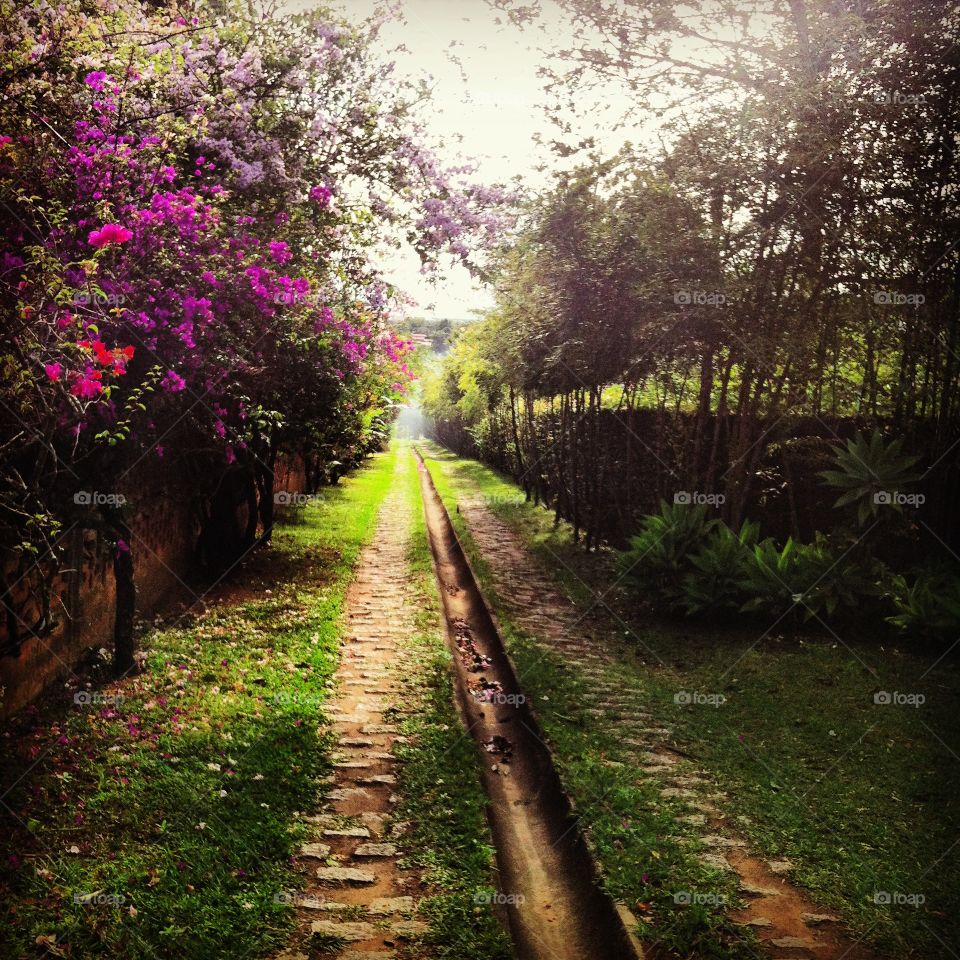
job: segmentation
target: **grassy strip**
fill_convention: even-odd
[[[459,960],[509,960],[513,956],[509,940],[490,905],[491,869],[494,853],[485,812],[486,799],[478,777],[476,749],[464,730],[454,705],[451,660],[440,627],[440,609],[413,455],[405,445],[401,450],[404,489],[414,509],[409,559],[417,628],[407,651],[406,695],[410,713],[402,727],[410,742],[399,750],[405,762],[401,770],[397,819],[410,822],[410,854],[406,863],[418,869],[431,894],[421,902],[420,912],[430,921],[431,930],[425,942],[435,957]]]
[[[278,529],[272,550],[257,553],[221,603],[191,621],[150,631],[141,641],[149,656],[143,674],[84,694],[92,702],[76,704],[72,692],[25,715],[23,728],[2,741],[2,812],[12,853],[0,869],[0,896],[5,906],[0,932],[0,954],[13,957],[50,956],[243,960],[284,944],[294,916],[284,893],[298,883],[288,859],[307,833],[297,813],[315,804],[319,778],[331,768],[323,708],[337,661],[344,597],[359,551],[373,533],[377,511],[393,476],[394,453],[382,454],[306,510],[301,522]]]
[[[753,629],[716,631],[684,623],[655,623],[633,619],[621,601],[613,612],[604,611],[604,628],[619,641],[627,634],[633,649],[625,655],[617,676],[636,703],[669,725],[700,767],[730,794],[725,807],[759,851],[794,862],[793,879],[812,891],[819,902],[841,912],[855,933],[894,956],[947,957],[960,938],[960,857],[954,844],[960,817],[960,733],[955,722],[960,686],[954,665],[947,660],[935,665],[905,649],[886,650],[852,639],[757,634]],[[495,513],[517,531],[546,568],[555,572],[575,601],[582,602],[608,590],[614,579],[609,555],[586,555],[574,545],[566,525],[554,529],[551,514],[523,502],[516,486],[478,463],[443,457],[449,480],[433,471],[448,502],[459,492],[481,493]],[[600,840],[611,873],[628,879],[624,887],[645,901],[657,899],[657,891],[633,879],[627,848]],[[530,688],[542,686],[540,669],[512,630],[511,648]],[[565,767],[576,746],[549,712],[540,711]],[[681,691],[724,695],[723,706],[678,705],[673,698]],[[923,694],[927,701],[919,707],[874,702],[877,691]],[[587,776],[578,787],[576,774],[570,782],[574,794],[591,787]],[[489,573],[480,562],[480,574],[490,588]],[[552,676],[544,689],[562,681]]]

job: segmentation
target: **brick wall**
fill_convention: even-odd
[[[111,547],[96,530],[72,528],[63,534],[67,559],[53,586],[50,606],[57,624],[46,636],[27,636],[27,625],[35,624],[40,608],[31,583],[21,579],[11,592],[21,625],[21,644],[19,656],[0,656],[0,718],[8,717],[36,698],[48,686],[64,679],[89,650],[104,647],[112,651],[115,597]],[[135,506],[130,518],[139,616],[148,616],[178,602],[189,604],[197,597],[189,582],[199,524],[189,497],[167,494],[140,499],[134,491],[125,491]],[[305,480],[303,466],[298,460],[285,460],[277,464],[275,490],[303,491]],[[5,571],[12,582],[16,558],[6,559]],[[0,621],[0,639],[5,640],[6,624]]]

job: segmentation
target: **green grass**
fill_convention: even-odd
[[[278,528],[272,549],[255,554],[225,601],[191,620],[149,631],[140,641],[148,656],[143,674],[92,692],[116,699],[77,707],[71,694],[56,696],[23,716],[23,728],[1,742],[1,811],[10,857],[0,867],[0,897],[4,905],[0,936],[0,955],[14,957],[232,958],[256,957],[286,942],[293,915],[282,895],[298,884],[288,859],[308,829],[297,813],[314,807],[330,765],[324,706],[337,660],[344,596],[359,550],[373,533],[376,513],[393,476],[394,453],[382,454],[307,509],[300,523]],[[74,902],[93,894],[91,903]]]
[[[409,865],[417,869],[431,894],[421,902],[420,913],[430,921],[431,930],[426,940],[432,956],[454,960],[509,960],[513,956],[507,935],[489,906],[477,904],[478,895],[491,890],[494,851],[486,818],[486,798],[480,782],[476,748],[464,730],[454,704],[451,660],[441,628],[441,615],[414,460],[406,444],[400,450],[403,484],[414,510],[409,557],[417,629],[404,656],[408,667],[405,694],[409,714],[401,729],[410,742],[397,751],[406,763],[401,767],[397,819],[411,822]]]
[[[622,662],[616,673],[626,697],[665,722],[694,762],[728,795],[723,805],[754,846],[764,854],[796,864],[792,876],[824,906],[841,913],[853,931],[894,957],[948,957],[960,937],[957,902],[960,885],[960,845],[955,845],[960,809],[960,735],[956,722],[960,688],[954,663],[946,657],[938,664],[906,647],[888,648],[848,637],[786,636],[749,629],[712,630],[688,624],[653,621],[630,609],[629,600],[615,590],[597,610],[601,627],[621,646]],[[620,833],[607,813],[609,798],[596,811],[589,798],[597,793],[583,749],[617,755],[594,720],[583,732],[552,699],[537,705],[574,798],[584,798],[585,816],[618,894],[653,904],[647,937],[676,944],[691,936],[659,913],[664,891],[636,876],[657,819],[646,809],[643,791],[623,801],[615,786],[613,808],[626,814],[635,803],[640,823]],[[554,529],[551,514],[518,500],[518,488],[478,463],[455,459],[433,447],[449,478],[432,463],[433,473],[449,506],[458,494],[479,491],[502,519],[509,523],[580,604],[589,605],[616,580],[611,553],[586,554],[574,546],[565,524]],[[562,687],[565,671],[512,629],[507,618],[507,640],[530,692],[562,688],[566,705],[590,692]],[[677,705],[673,696],[682,691],[724,695],[721,707]],[[922,707],[875,704],[877,691],[924,694]],[[926,897],[921,906],[876,904],[873,898],[882,892]],[[662,881],[674,890],[684,866],[672,862]],[[488,591],[490,572],[475,554],[472,559]],[[463,518],[453,515],[463,536]]]

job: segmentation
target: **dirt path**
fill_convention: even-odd
[[[407,602],[408,564],[407,554],[411,507],[397,479],[381,510],[375,537],[362,553],[346,601],[346,627],[341,662],[336,675],[338,693],[329,710],[338,742],[329,807],[308,818],[316,827],[316,840],[302,848],[299,860],[308,881],[305,893],[291,895],[298,908],[298,930],[294,945],[276,960],[312,960],[311,946],[334,937],[350,944],[344,950],[322,953],[343,960],[393,960],[398,949],[427,930],[425,923],[416,919],[418,879],[397,864],[403,848],[404,824],[395,822],[391,814],[398,763],[391,750],[400,739],[395,722],[402,709],[399,683],[393,672],[403,660],[403,644],[413,631],[412,612]]]
[[[735,920],[754,929],[767,955],[778,958],[818,958],[822,960],[872,960],[874,954],[845,934],[835,917],[820,909],[786,878],[792,865],[785,861],[769,861],[751,852],[722,810],[723,794],[672,749],[672,735],[662,719],[637,708],[623,670],[619,669],[625,651],[614,649],[602,634],[557,587],[555,582],[530,554],[519,537],[495,515],[480,495],[461,495],[457,507],[493,576],[496,589],[513,622],[547,649],[561,656],[570,670],[588,681],[593,699],[588,712],[602,722],[616,724],[620,740],[631,747],[632,762],[660,784],[661,797],[687,807],[682,819],[702,829],[703,861],[712,867],[736,871],[747,907],[732,914]],[[433,461],[452,478],[442,461]]]

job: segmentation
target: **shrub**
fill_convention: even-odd
[[[708,536],[720,525],[720,520],[707,517],[707,509],[705,505],[671,504],[661,500],[661,513],[644,516],[641,532],[630,539],[630,546],[622,555],[620,562],[624,576],[636,593],[668,609],[677,609],[683,600],[682,579],[689,569],[691,555],[702,547]]]
[[[876,572],[847,555],[838,557],[825,538],[819,533],[812,544],[800,544],[789,538],[782,549],[769,539],[755,545],[749,555],[739,587],[749,598],[741,609],[745,611],[759,611],[778,616],[802,610],[804,620],[834,615],[839,608],[855,608],[865,597],[878,595]]]
[[[933,639],[956,638],[960,633],[960,578],[945,571],[928,571],[917,574],[911,585],[905,576],[893,576],[891,597],[896,613],[886,619],[901,631],[920,637]]]
[[[869,519],[877,516],[880,504],[888,504],[899,512],[902,508],[890,495],[920,478],[912,469],[920,458],[901,453],[902,439],[896,439],[887,444],[877,429],[868,442],[860,432],[844,446],[834,447],[835,469],[823,471],[819,474],[828,485],[843,491],[833,506],[839,508],[853,504],[857,504],[857,522],[861,527]]]
[[[689,558],[692,569],[682,578],[683,604],[689,615],[730,613],[737,610],[742,602],[741,579],[759,535],[759,524],[746,520],[737,534],[724,524],[717,525],[709,534],[698,551]]]

